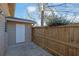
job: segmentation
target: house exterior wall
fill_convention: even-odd
[[[5,37],[4,39],[5,35],[5,20],[4,15],[3,17],[0,13],[0,55],[4,55],[5,47]]]
[[[5,7],[3,7],[3,4],[0,4],[0,11],[2,11],[2,13],[0,13],[0,56],[5,54],[6,51],[6,49],[8,45],[7,45],[7,32],[5,32],[5,22],[6,22],[5,16],[6,16],[6,13],[5,13],[6,10]],[[5,6],[5,5],[4,5]]]
[[[5,33],[5,26],[6,18],[4,17],[9,16],[11,16],[9,10],[8,4],[6,3],[0,3],[0,56],[5,55],[6,50],[8,46],[8,36],[6,31]],[[1,11],[2,11],[2,12],[1,13]]]
[[[16,44],[16,24],[25,24],[25,42],[27,42],[27,41],[31,40],[31,36],[29,36],[29,34],[31,34],[30,30],[31,31],[31,27],[32,25],[28,23],[13,22],[9,21],[7,22],[8,41],[9,45],[13,45]],[[29,31],[26,30],[29,29]],[[28,39],[30,37],[30,39]],[[28,34],[28,35],[27,35]]]

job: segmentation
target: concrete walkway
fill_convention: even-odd
[[[31,43],[25,46],[25,44],[21,43],[23,44],[19,44],[10,46],[9,47],[6,53],[6,56],[52,56],[52,55],[48,53],[48,52],[41,48],[36,45],[37,44]]]

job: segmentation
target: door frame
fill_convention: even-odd
[[[25,42],[25,24],[16,24],[16,43],[20,43]]]

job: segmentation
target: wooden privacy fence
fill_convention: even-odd
[[[77,56],[75,55],[79,55],[79,24],[75,24],[73,25],[69,25],[61,26],[47,27],[36,27],[32,28],[32,41],[36,43],[36,44],[40,46],[51,53],[57,55],[65,55],[66,56],[73,55]]]

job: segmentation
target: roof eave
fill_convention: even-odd
[[[14,21],[14,18],[10,18],[6,17],[7,22],[8,21],[19,22],[29,23],[33,24],[37,23],[34,21],[29,21],[25,20],[27,21],[16,19]]]

